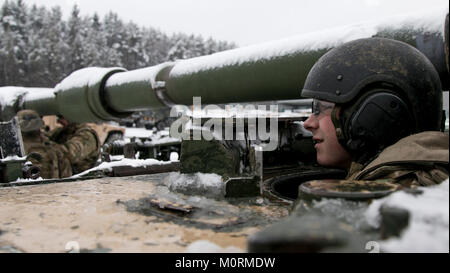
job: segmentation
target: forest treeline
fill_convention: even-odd
[[[112,67],[119,66],[130,70],[154,65],[167,61],[171,61],[210,54],[236,47],[234,43],[223,41],[217,41],[211,38],[206,39],[199,35],[191,35],[180,33],[169,35],[155,28],[149,27],[142,27],[132,22],[125,23],[116,13],[110,12],[101,19],[97,14],[81,16],[79,9],[75,4],[68,19],[64,20],[61,8],[57,6],[52,8],[26,5],[23,0],[7,1],[1,6],[0,23],[0,86],[21,86],[52,87],[72,72],[78,69],[89,66]]]

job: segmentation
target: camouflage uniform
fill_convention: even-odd
[[[62,128],[54,129],[50,134],[50,140],[51,140],[59,144],[64,154],[70,161],[72,165],[72,169],[74,174],[82,172],[95,166],[100,153],[100,142],[97,133],[86,124],[80,124],[72,123]]]
[[[40,130],[43,124],[42,120],[36,112],[32,110],[23,110],[18,113],[19,122],[22,132],[25,151],[33,165],[38,166],[41,170],[41,177],[48,179],[51,178],[59,178],[68,177],[93,167],[97,160],[100,150],[100,143],[96,132],[84,124],[71,124],[63,128],[59,128],[52,131],[51,139],[43,134]]]
[[[364,166],[353,162],[346,180],[372,180],[387,179],[405,186],[427,186],[440,183],[448,178],[449,150],[449,134],[435,131],[428,131],[406,137],[382,151],[375,159]]]
[[[68,177],[72,175],[72,167],[69,160],[65,155],[64,151],[65,151],[64,147],[48,140],[43,134],[33,135],[23,134],[23,139],[25,152],[28,156],[28,160],[31,161],[33,165],[40,168],[41,177],[47,179]]]
[[[38,113],[32,110],[22,110],[17,114],[22,135],[25,152],[28,156],[28,160],[32,162],[33,165],[40,168],[41,177],[48,179],[51,178],[57,178],[72,176],[72,168],[69,159],[64,155],[64,147],[51,141],[41,132],[41,128],[44,124]]]

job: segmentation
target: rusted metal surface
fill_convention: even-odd
[[[253,199],[242,202],[224,199],[216,200],[198,196],[170,193],[162,181],[166,178],[167,173],[119,178],[115,177],[72,182],[15,187],[5,187],[0,189],[0,252],[67,252],[76,249],[82,252],[184,252],[191,243],[200,240],[207,240],[225,248],[231,246],[246,251],[247,237],[270,223],[287,216],[288,212],[286,207],[260,204]],[[203,202],[204,206],[197,206],[198,202]],[[177,197],[176,201],[168,197]]]
[[[397,190],[401,189],[401,185],[392,183],[388,181],[372,181],[350,180],[314,180],[302,184],[299,188],[299,197],[302,198],[341,198],[355,200],[369,200],[375,198],[380,198],[388,195]]]

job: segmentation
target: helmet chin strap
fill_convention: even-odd
[[[344,134],[343,127],[341,124],[340,119],[340,114],[342,107],[339,105],[335,105],[335,106],[332,111],[331,115],[331,119],[333,124],[335,128],[336,135],[339,142],[344,148],[346,148],[345,145],[346,142]]]

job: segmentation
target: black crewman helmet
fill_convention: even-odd
[[[437,130],[441,129],[442,111],[442,93],[439,75],[428,58],[415,48],[405,43],[389,39],[377,38],[367,38],[349,42],[331,50],[321,57],[309,72],[301,96],[335,103],[331,117],[336,130],[336,134],[341,145],[353,156],[355,161],[363,164],[380,152],[386,147],[393,144],[403,137],[419,132]]]

